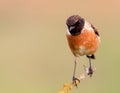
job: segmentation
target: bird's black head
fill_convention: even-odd
[[[71,35],[75,36],[80,34],[84,26],[84,24],[85,22],[83,18],[78,15],[73,15],[69,17],[66,22],[67,25],[70,33],[71,33]]]

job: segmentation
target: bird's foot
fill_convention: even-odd
[[[93,74],[93,72],[94,72],[92,67],[90,66],[88,70],[88,76],[89,74],[91,78]]]
[[[80,80],[74,76],[73,75],[72,81],[73,79],[73,84],[76,85],[74,86],[78,88],[77,84],[81,81]]]

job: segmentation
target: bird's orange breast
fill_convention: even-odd
[[[69,34],[65,35],[67,36],[68,43],[70,47],[71,50],[75,56],[88,55],[95,53],[95,52],[97,49],[99,44],[99,40],[98,36],[93,32],[95,31],[89,31],[85,29],[84,29],[80,35],[74,36],[73,36]]]

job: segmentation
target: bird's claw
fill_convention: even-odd
[[[92,67],[89,67],[88,72],[88,76],[89,74],[91,78],[93,73],[94,72]]]
[[[77,84],[79,84],[77,83],[81,81],[80,80],[74,76],[73,77],[73,84],[76,85],[74,86],[78,88]]]

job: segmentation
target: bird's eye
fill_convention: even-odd
[[[79,21],[80,25],[83,21],[83,19],[80,19]]]

